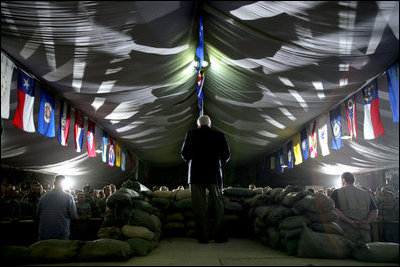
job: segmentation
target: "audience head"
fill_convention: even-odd
[[[199,127],[206,126],[211,127],[211,120],[208,115],[203,115],[199,117],[197,121],[197,126]]]
[[[343,186],[344,185],[353,185],[355,181],[355,178],[353,174],[349,172],[344,172],[341,176]]]

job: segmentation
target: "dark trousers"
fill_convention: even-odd
[[[224,202],[221,190],[219,188],[216,184],[190,184],[191,192],[191,196],[196,226],[196,229],[199,239],[208,239],[212,236],[217,239],[225,237],[225,234],[223,222],[224,216]]]

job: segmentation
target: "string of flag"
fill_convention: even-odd
[[[55,138],[55,99],[54,95],[43,88],[32,75],[20,68],[2,51],[1,54],[1,119],[9,119],[10,115],[10,101],[11,81],[15,69],[17,69],[17,89],[18,99],[17,108],[12,123],[15,126],[26,132],[32,133],[36,132],[49,138]],[[60,108],[58,130],[58,141],[61,146],[67,147],[69,134],[71,123],[71,115],[74,109],[74,140],[75,150],[79,153],[83,151],[84,139],[85,115],[79,110],[73,107],[63,99],[60,99]],[[134,154],[118,140],[103,130],[102,135],[102,161],[106,163],[111,167],[120,167],[122,171],[126,170],[127,161],[132,174],[135,171]],[[95,135],[96,123],[91,119],[87,118],[86,151],[89,158],[97,157],[95,139]],[[39,118],[37,124],[37,131],[34,121],[34,116],[35,90],[37,86],[41,89],[40,95]]]
[[[358,140],[356,93],[352,95],[324,115],[318,119],[314,119],[309,123],[284,146],[266,156],[270,159],[270,169],[278,173],[283,173],[285,168],[291,169],[295,166],[299,165],[309,158],[315,158],[318,156],[317,151],[319,145],[323,157],[330,155],[328,135],[329,130],[332,136],[330,149],[337,151],[344,147],[343,138],[347,138],[351,141]],[[360,89],[364,111],[363,132],[363,139],[367,140],[371,140],[383,135],[385,132],[382,122],[379,109],[379,102],[377,77]],[[399,122],[399,62],[397,61],[384,71],[387,77],[387,84],[392,114],[392,118],[393,122]],[[284,147],[287,152],[287,163],[284,155]]]

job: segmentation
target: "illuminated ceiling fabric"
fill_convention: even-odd
[[[399,58],[399,3],[395,1],[272,1],[261,2],[241,1],[58,1],[51,2],[1,1],[1,49],[14,63],[37,79],[40,87],[56,95],[55,117],[59,116],[60,99],[66,101],[96,123],[96,146],[100,148],[103,129],[131,150],[139,159],[158,166],[174,166],[182,163],[180,151],[186,131],[194,128],[198,114],[196,88],[197,74],[192,64],[198,42],[198,26],[200,13],[204,18],[204,45],[205,59],[211,64],[205,69],[204,96],[204,113],[210,115],[213,127],[225,133],[231,148],[231,164],[241,164],[265,157],[283,147],[310,122],[323,116],[351,95],[356,94],[359,138],[355,142],[344,141],[344,147],[327,155],[308,160],[284,173],[300,175],[311,170],[318,175],[329,175],[347,168],[360,172],[372,169],[399,166],[398,123],[392,122],[385,70]],[[74,151],[72,130],[66,147],[62,147],[55,138],[47,138],[37,133],[25,133],[11,124],[17,106],[16,68],[12,81],[10,118],[3,121],[4,130],[1,140],[1,165],[81,176],[84,180],[119,177],[124,174],[118,167],[111,168],[101,161],[101,153],[95,158],[87,158],[86,146],[80,154]],[[363,108],[360,88],[378,78],[381,116],[386,133],[375,140],[364,140],[362,132]],[[35,124],[38,120],[39,100],[34,106]],[[41,89],[36,89],[36,95],[38,100]]]

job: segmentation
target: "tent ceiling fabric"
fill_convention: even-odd
[[[196,88],[197,75],[192,65],[198,41],[198,14],[204,15],[205,60],[211,63],[205,70],[204,98],[204,113],[211,116],[213,127],[225,133],[232,152],[231,161],[240,163],[263,157],[283,146],[309,122],[327,113],[339,103],[357,92],[369,82],[378,77],[385,83],[381,74],[399,58],[399,3],[395,1],[204,1],[57,1],[51,2],[1,1],[1,50],[21,68],[34,76],[41,85],[36,87],[36,103],[40,98],[40,88],[49,91],[82,112],[96,123],[96,146],[101,145],[101,128],[131,150],[139,159],[161,166],[172,166],[182,163],[180,149],[187,130],[194,128],[198,114]],[[84,177],[117,176],[123,173],[101,161],[101,154],[94,159],[86,156],[86,148],[80,153],[74,152],[73,129],[70,134],[68,147],[62,147],[55,138],[46,138],[37,133],[25,133],[11,124],[17,106],[16,73],[14,69],[11,97],[10,119],[3,120],[4,128],[1,144],[2,164],[24,168],[59,172],[62,166],[69,175],[84,175]],[[359,140],[351,145],[345,144],[347,156],[345,164],[367,168],[369,164],[393,166],[398,164],[398,124],[391,123],[389,98],[381,100],[381,112],[385,125],[386,135],[377,140],[366,142],[362,136],[362,101],[360,96],[357,100],[359,117]],[[320,166],[339,161],[344,157],[332,154],[325,159],[317,158]],[[382,155],[383,162],[374,162],[374,158],[358,152],[364,150]],[[37,128],[39,104],[35,103],[35,123]],[[58,127],[59,101],[56,101],[56,127]]]

